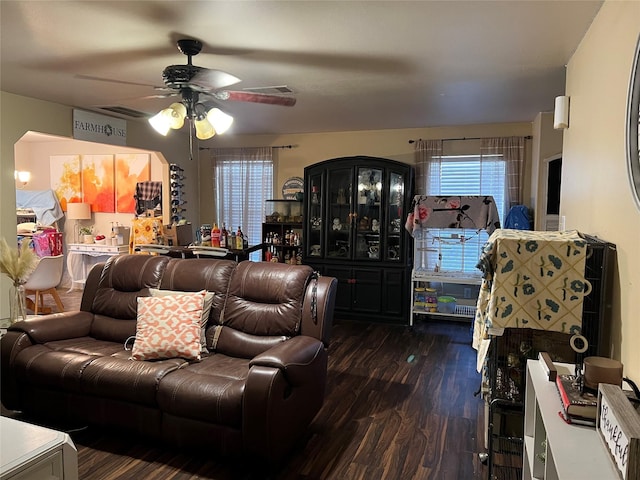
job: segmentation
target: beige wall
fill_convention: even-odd
[[[293,145],[291,149],[276,149],[277,161],[277,168],[274,189],[275,198],[281,198],[281,187],[285,180],[292,176],[303,176],[304,167],[327,159],[346,156],[363,155],[387,158],[412,164],[414,160],[414,145],[407,142],[411,139],[469,138],[499,136],[527,136],[532,134],[531,123],[513,123],[509,124],[477,125],[468,126],[370,131],[360,131],[270,136],[250,136],[220,137],[215,140],[215,147],[239,147]],[[214,222],[213,194],[211,187],[211,169],[208,151],[203,151],[200,161],[202,175],[201,180],[201,213],[200,220],[204,223]],[[445,148],[454,150],[459,153],[463,151],[465,142],[446,142]],[[525,200],[530,197],[530,176],[528,171],[525,178]],[[531,141],[527,141],[527,165],[530,165],[530,149]]]
[[[68,106],[15,95],[5,92],[0,93],[0,236],[9,239],[16,235],[15,198],[15,182],[13,176],[15,165],[15,146],[28,130],[72,139],[72,120],[73,108]],[[154,133],[144,122],[127,122],[127,146],[145,150],[161,152],[168,163],[177,163],[185,168],[186,186],[188,206],[198,206],[198,161],[189,161],[188,137],[182,133],[168,137],[162,137]],[[0,319],[9,317],[8,305],[3,296],[0,302]],[[0,293],[8,291],[9,283],[5,275],[0,275]],[[121,152],[123,147],[114,147],[114,153]],[[194,219],[198,214],[197,207],[194,212]],[[36,181],[37,172],[33,172]]]
[[[531,182],[529,204],[534,209],[534,228],[537,230],[543,230],[544,210],[544,196],[546,192],[546,178],[547,168],[546,161],[551,158],[562,154],[563,142],[563,130],[554,130],[553,125],[553,112],[541,112],[536,117],[533,123],[532,158],[531,167]]]
[[[627,174],[625,146],[625,122],[627,99],[634,50],[640,34],[640,1],[606,1],[568,64],[566,93],[570,98],[570,126],[564,133],[561,214],[566,217],[566,228],[591,233],[617,245],[617,256],[611,318],[614,334],[612,345],[614,357],[623,360],[626,376],[640,382],[640,348],[635,344],[640,338],[640,316],[638,306],[640,294],[640,211],[635,205]]]

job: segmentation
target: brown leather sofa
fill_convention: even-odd
[[[4,407],[49,421],[91,425],[144,435],[181,447],[214,451],[224,455],[248,455],[277,465],[296,444],[323,404],[327,371],[327,355],[337,279],[315,275],[311,267],[258,262],[205,259],[178,259],[161,256],[121,255],[95,266],[88,276],[79,310],[24,320],[11,326],[1,340],[1,396]],[[199,362],[177,358],[149,361],[132,360],[124,345],[128,338],[136,334],[136,308],[138,296],[148,296],[150,288],[195,292],[203,289],[215,293],[206,332],[208,351]]]

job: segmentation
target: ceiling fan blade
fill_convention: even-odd
[[[87,80],[106,82],[111,83],[115,83],[129,85],[139,86],[150,87],[158,89],[165,88],[163,87],[158,87],[153,85],[141,83],[107,78],[81,74],[77,74],[73,76],[76,78]]]
[[[179,92],[175,92],[171,93],[159,94],[146,95],[148,96],[137,97],[129,99],[124,99],[127,100],[142,100],[151,99],[168,98],[175,97],[180,95]]]
[[[238,91],[221,91],[219,92],[214,92],[213,96],[219,100],[227,100],[249,102],[285,106],[290,107],[296,105],[296,98],[288,96],[269,94]]]
[[[202,69],[189,80],[189,86],[198,88],[195,88],[204,92],[212,90],[216,90],[230,86],[240,82],[240,79],[223,71],[211,69]]]

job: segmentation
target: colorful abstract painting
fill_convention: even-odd
[[[82,165],[82,192],[83,202],[89,203],[93,212],[115,213],[114,155],[82,155],[81,159]]]
[[[50,182],[51,188],[55,193],[63,211],[67,211],[67,203],[82,202],[82,196],[81,169],[80,155],[57,155],[50,157]]]
[[[116,213],[135,213],[135,202],[134,195],[137,182],[150,181],[150,154],[141,154],[129,153],[127,154],[116,154],[115,165],[116,207]]]

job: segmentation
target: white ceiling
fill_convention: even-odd
[[[204,41],[203,52],[193,59],[196,65],[226,71],[242,79],[233,89],[286,85],[296,92],[297,105],[289,107],[225,101],[222,107],[236,118],[231,132],[242,134],[271,134],[384,129],[532,121],[538,112],[552,110],[555,97],[564,93],[565,67],[603,2],[599,1],[525,0],[499,1],[175,1],[1,1],[0,6],[1,29],[0,88],[4,91],[92,110],[105,105],[120,105],[152,115],[173,100],[141,97],[157,93],[152,86],[162,86],[161,72],[166,65],[186,63],[186,57],[177,50],[175,41],[186,36]],[[86,76],[117,81],[88,80]]]

